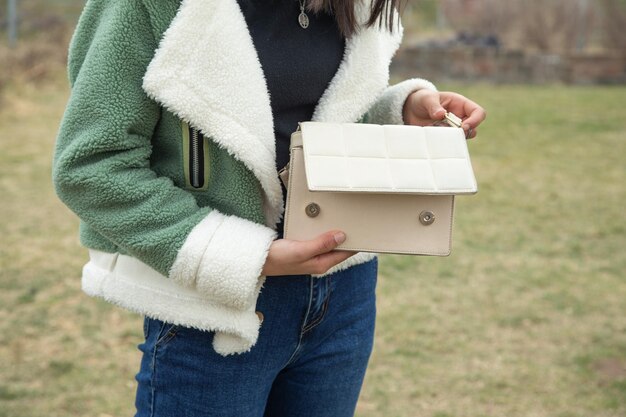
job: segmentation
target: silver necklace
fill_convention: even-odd
[[[309,18],[305,12],[305,8],[304,3],[305,5],[305,0],[299,0],[300,6],[300,13],[298,17],[298,22],[303,29],[304,29],[308,28],[309,24]]]

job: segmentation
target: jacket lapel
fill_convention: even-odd
[[[243,15],[236,0],[183,0],[176,15],[164,33],[158,48],[144,76],[143,88],[150,97],[183,120],[196,127],[246,165],[259,181],[263,190],[266,225],[274,229],[283,214],[282,193],[276,169],[275,140],[269,93],[261,65]],[[319,121],[354,122],[367,110],[387,85],[389,76],[388,69],[391,58],[400,44],[402,29],[392,34],[375,27],[364,29],[347,41],[345,54],[338,70],[318,103],[312,119]],[[363,22],[368,15],[369,1],[360,2],[357,15]]]

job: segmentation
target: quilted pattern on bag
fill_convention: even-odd
[[[426,127],[407,125],[380,125],[376,124],[303,122],[301,126],[307,184],[310,191],[345,191],[422,194],[471,194],[477,192],[477,185],[471,163],[464,133],[461,128],[441,127]]]

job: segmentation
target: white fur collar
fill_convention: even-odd
[[[182,0],[177,14],[164,34],[159,46],[144,76],[143,88],[149,96],[182,119],[195,126],[247,166],[259,181],[264,193],[266,225],[273,228],[283,215],[282,193],[275,165],[275,137],[268,90],[261,65],[243,15],[236,0]],[[399,46],[402,35],[402,28],[391,34],[375,26],[360,31],[347,41],[344,56],[337,72],[316,107],[312,119],[320,121],[354,122],[370,107],[388,84],[390,60]],[[370,0],[359,2],[357,15],[362,23],[369,13]]]

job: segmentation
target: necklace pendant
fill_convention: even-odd
[[[309,24],[309,20],[308,16],[302,10],[298,17],[298,21],[301,27],[304,29],[308,28]]]

